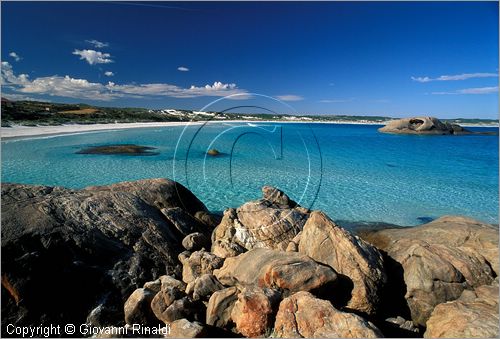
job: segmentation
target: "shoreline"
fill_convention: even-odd
[[[89,133],[110,130],[116,130],[142,128],[167,127],[184,126],[188,124],[197,125],[207,123],[274,123],[300,123],[323,124],[375,125],[385,125],[381,123],[357,122],[335,121],[283,121],[261,120],[257,121],[253,120],[229,120],[225,121],[219,120],[210,120],[206,121],[190,121],[168,122],[145,122],[123,123],[80,124],[69,124],[53,126],[29,126],[15,125],[11,127],[1,127],[0,132],[1,140],[16,140],[40,137],[59,136],[72,134]],[[461,126],[470,127],[498,127],[498,126],[467,124]]]

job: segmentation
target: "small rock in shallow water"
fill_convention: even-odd
[[[152,147],[136,145],[132,144],[124,144],[122,145],[109,145],[88,147],[76,152],[78,154],[94,154],[111,155],[115,154],[122,155],[131,155],[135,156],[144,155],[158,155],[158,152],[153,152],[156,148]]]
[[[220,155],[220,152],[216,149],[211,149],[207,151],[207,155],[215,156]]]

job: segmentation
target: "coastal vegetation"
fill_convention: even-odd
[[[278,121],[354,123],[384,124],[394,118],[383,116],[320,115],[309,114],[305,115],[271,114],[241,113],[200,112],[191,110],[175,109],[154,109],[123,107],[101,107],[84,104],[72,104],[31,101],[12,101],[2,98],[1,115],[2,127],[8,127],[13,125],[34,126],[74,124],[121,123],[146,122],[157,122],[227,120]],[[498,120],[488,119],[458,119],[442,120],[454,124],[475,124],[489,126],[498,126]]]

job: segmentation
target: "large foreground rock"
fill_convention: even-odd
[[[183,238],[193,232],[210,233],[211,229],[193,217],[198,212],[206,212],[206,208],[194,195],[181,185],[166,179],[151,179],[76,190],[54,187],[11,184],[2,184],[2,230],[2,322],[26,326],[44,323],[58,324],[83,323],[91,310],[100,305],[100,309],[108,312],[99,312],[101,319],[95,320],[104,325],[118,323],[124,319],[123,304],[135,289],[163,274],[180,274],[180,264],[177,258]]]
[[[354,314],[342,312],[334,308],[330,302],[318,299],[309,293],[305,292],[299,292],[289,297],[284,299],[280,304],[275,323],[275,334],[277,337],[292,338],[302,337],[309,338],[373,338],[382,337],[380,331],[370,322],[365,320],[359,316]]]
[[[469,134],[471,132],[456,124],[451,124],[447,122],[443,122],[434,117],[412,117],[389,121],[385,126],[379,129],[380,132],[398,134],[442,135],[461,134]]]
[[[353,284],[351,295],[347,306],[352,309],[369,314],[375,313],[380,300],[380,291],[386,281],[386,277],[384,269],[382,256],[376,248],[337,225],[322,212],[313,211],[303,229],[298,246],[299,252],[307,255],[316,261],[328,265],[344,276],[347,281]]]
[[[231,313],[235,303],[238,297],[239,290],[235,287],[230,287],[214,292],[210,298],[207,306],[206,315],[206,323],[209,325],[213,325],[222,328],[226,327],[230,323],[232,322]]]
[[[424,336],[430,338],[498,338],[499,334],[499,317],[498,300],[499,296],[498,281],[494,285],[482,286],[473,291],[465,291],[460,299],[438,305],[432,313],[430,318],[427,322],[427,329]]]
[[[388,229],[365,234],[364,237],[378,248],[384,250],[387,254],[390,288],[387,292],[386,298],[391,298],[390,304],[402,307],[398,297],[403,297],[415,323],[424,326],[436,305],[459,298],[464,290],[470,290],[480,286],[490,284],[498,272],[498,228],[467,218],[461,217],[445,216],[425,225],[411,228],[395,229]]]
[[[281,296],[278,291],[267,288],[263,289],[253,286],[251,286],[242,290],[238,297],[231,312],[231,317],[236,326],[237,331],[246,337],[259,337],[263,336],[273,327],[274,319]]]
[[[229,209],[225,211],[223,219],[212,235],[212,252],[221,257],[230,257],[254,248],[265,248],[285,250],[288,244],[302,228],[306,221],[309,214],[308,210],[299,206],[281,191],[272,187],[264,186],[263,190],[263,199],[248,202],[236,209]]]
[[[337,281],[337,274],[333,269],[327,266],[319,264],[305,255],[294,252],[288,252],[259,248],[249,251],[236,257],[226,258],[224,264],[221,269],[214,270],[214,274],[223,285],[230,286],[235,286],[244,287],[253,285],[281,290],[286,294],[293,293],[299,291],[331,291]]]

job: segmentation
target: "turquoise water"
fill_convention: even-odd
[[[220,211],[260,197],[260,188],[265,184],[279,187],[304,206],[325,211],[335,220],[381,222],[403,225],[416,225],[426,220],[448,214],[466,215],[489,223],[498,223],[498,136],[410,136],[382,134],[377,132],[379,126],[324,124],[257,124],[236,123],[201,125],[184,127],[145,128],[98,132],[20,140],[2,141],[2,182],[11,182],[65,186],[75,188],[144,178],[161,177],[172,178],[186,185],[212,210]],[[160,154],[152,156],[96,155],[74,154],[83,146],[128,143],[157,147]],[[217,157],[204,156],[208,148],[216,148],[224,154]],[[499,130],[494,128],[474,128],[478,130]]]

